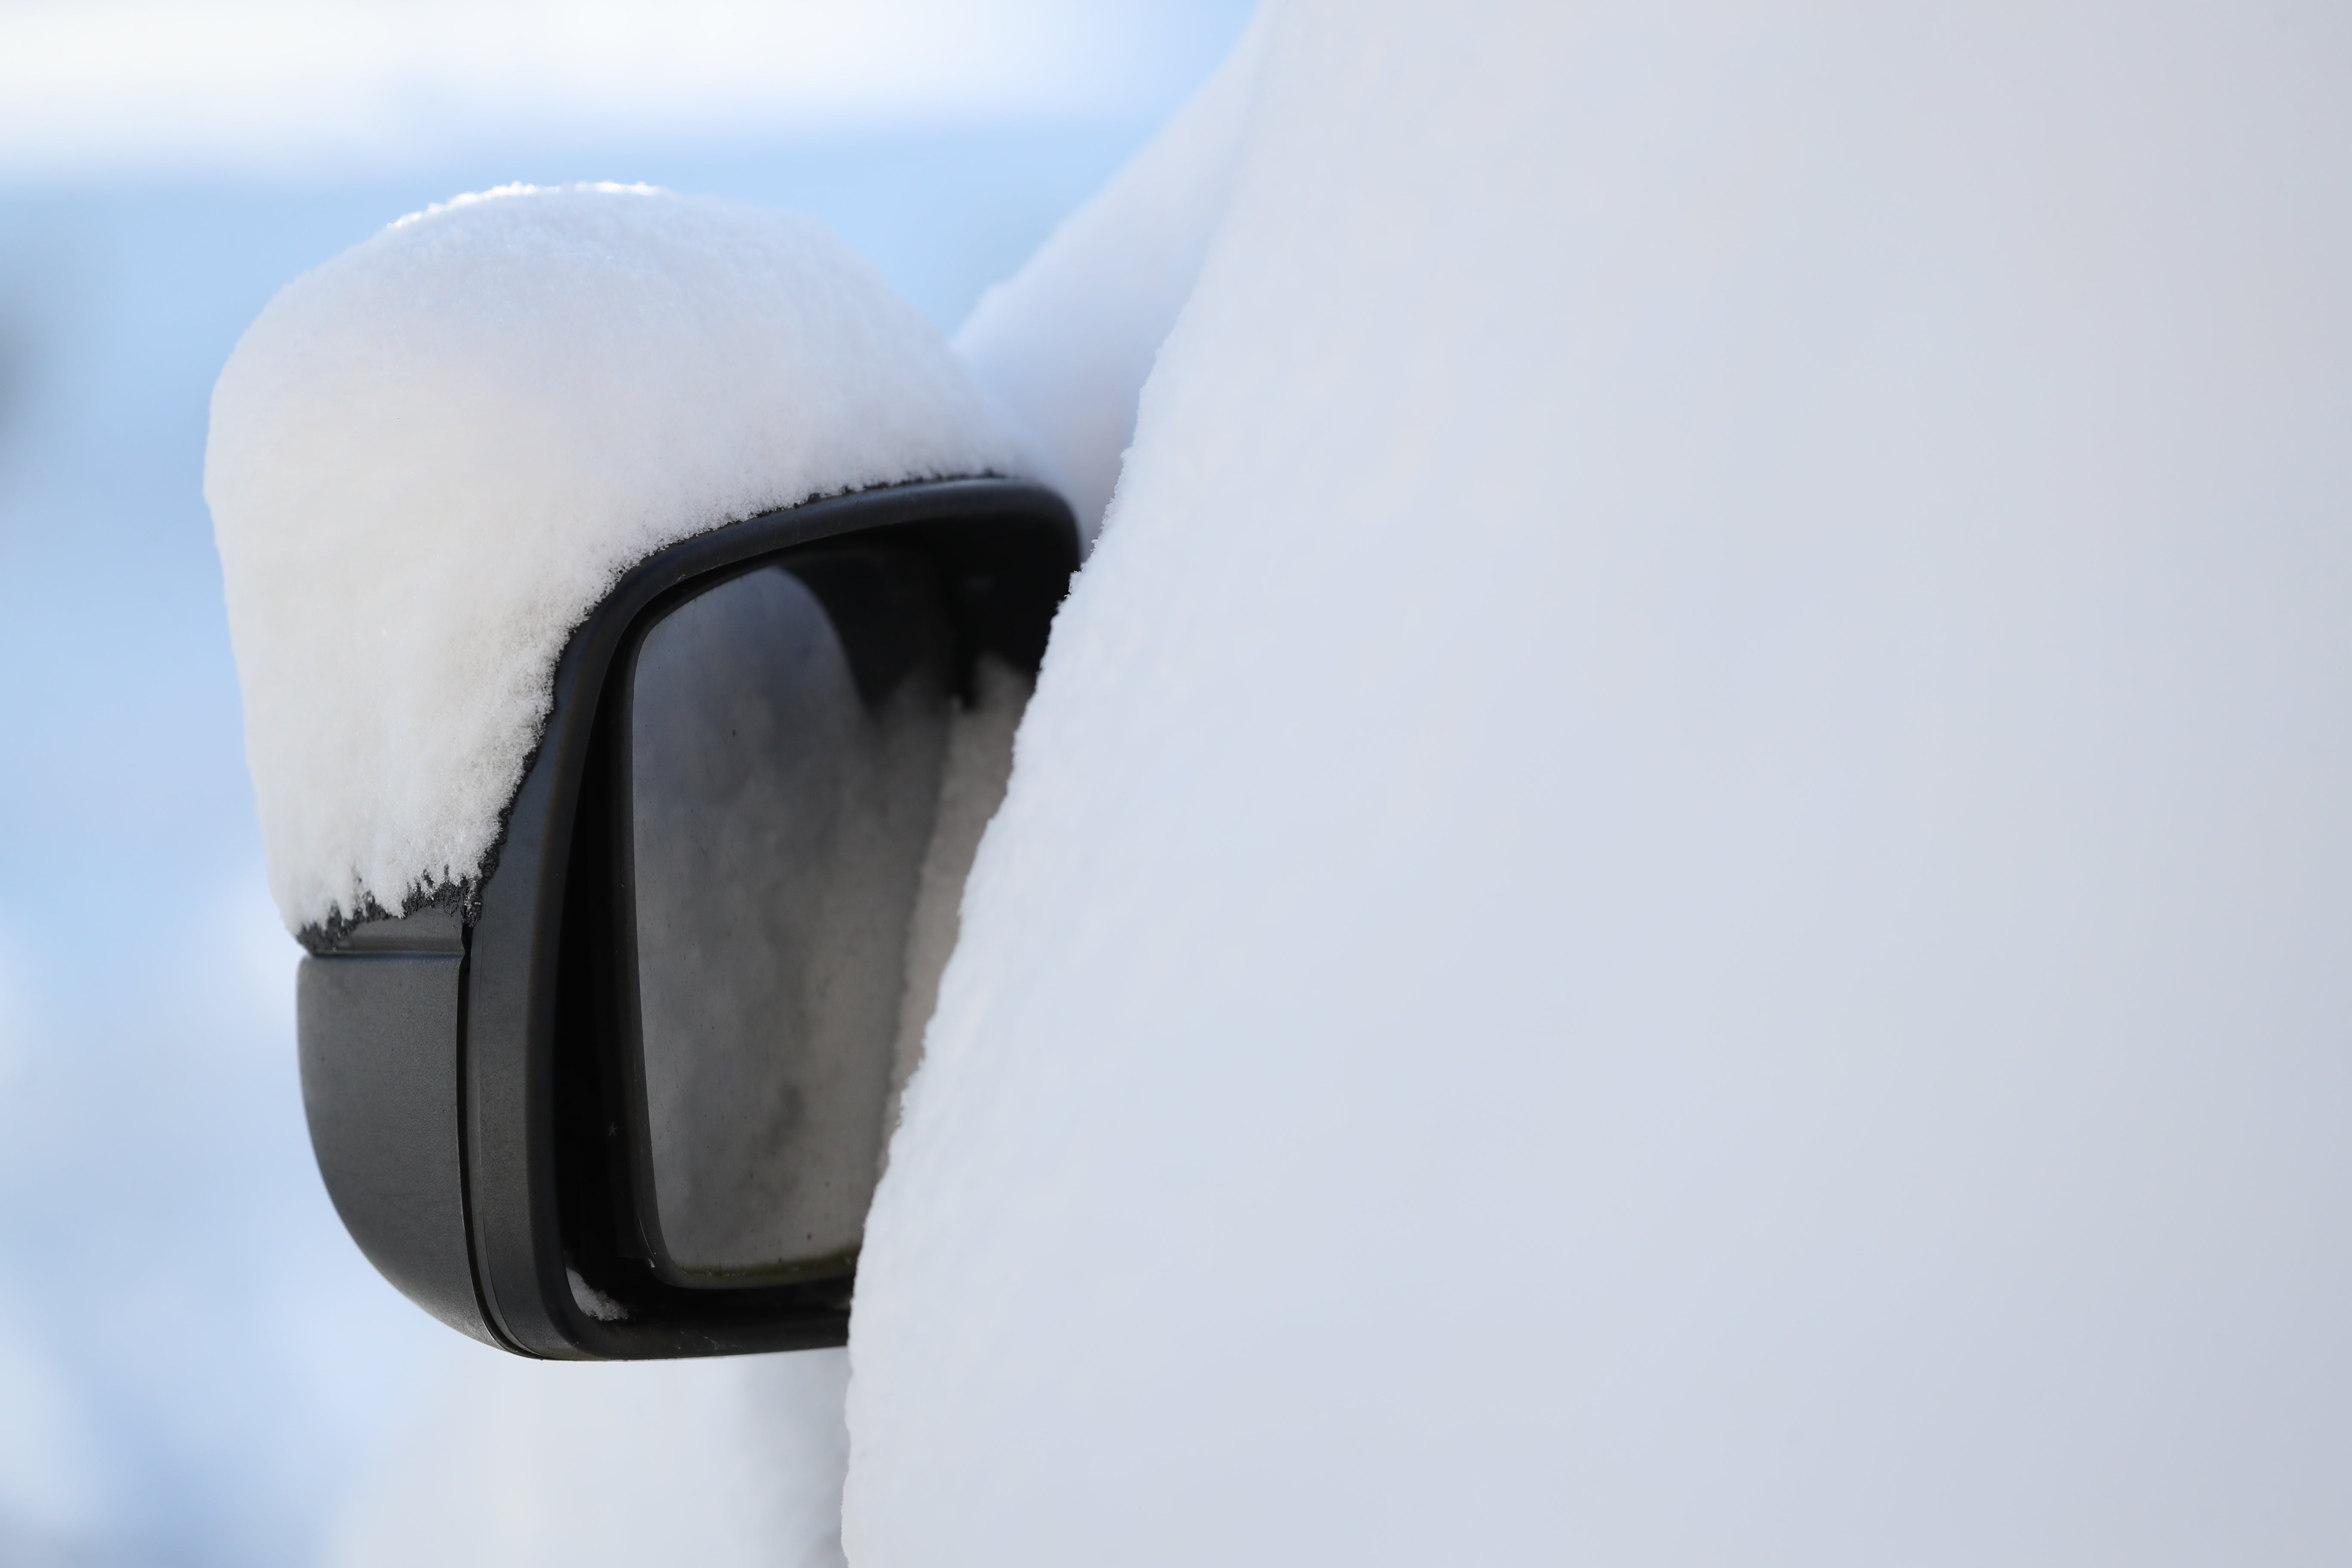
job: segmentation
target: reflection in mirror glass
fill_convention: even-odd
[[[646,632],[633,668],[625,757],[646,1158],[653,1201],[639,1205],[671,1272],[700,1283],[819,1273],[842,1266],[858,1246],[887,1130],[911,921],[948,755],[951,711],[939,616],[918,613],[926,586],[915,569],[881,555],[839,559],[805,581],[777,566],[738,576],[680,605]],[[855,634],[847,647],[825,605],[890,607],[890,613],[842,614]]]

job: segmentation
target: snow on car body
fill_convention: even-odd
[[[1154,154],[1213,221],[1149,378],[1099,543],[1058,624],[870,1226],[851,1349],[846,1544],[859,1564],[1336,1561],[2333,1561],[2347,1544],[2352,1058],[2347,1057],[2347,626],[2348,40],[2320,7],[1992,6],[1929,15],[1742,6],[1355,5],[1279,4],[1222,85],[1236,118],[1176,127],[1228,167]],[[1086,370],[1097,448],[1118,380],[1056,331],[1055,288],[1115,296],[1122,208],[1162,212],[1132,183],[1085,216],[973,328],[1012,402],[1050,411],[1055,354]]]

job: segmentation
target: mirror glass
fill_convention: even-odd
[[[680,604],[644,634],[629,684],[622,823],[641,1062],[639,1216],[660,1268],[682,1284],[760,1283],[837,1270],[857,1247],[887,1138],[911,921],[948,754],[951,709],[945,618],[925,568],[907,558],[848,552],[740,574]]]

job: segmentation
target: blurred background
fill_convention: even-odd
[[[0,1564],[293,1564],[315,1562],[331,1521],[452,1359],[457,1340],[384,1286],[346,1239],[317,1179],[301,1119],[291,1030],[293,945],[266,895],[201,468],[210,386],[239,333],[279,286],[402,215],[455,194],[510,182],[640,181],[818,215],[946,330],[1132,153],[1223,56],[1248,17],[1249,0],[907,0],[857,4],[185,4],[0,0]]]

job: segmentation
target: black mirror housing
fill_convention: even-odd
[[[308,933],[297,1007],[306,1115],[329,1194],[363,1253],[402,1291],[453,1328],[523,1355],[557,1359],[643,1359],[814,1348],[845,1342],[859,1233],[878,1157],[907,915],[930,805],[911,805],[939,777],[929,715],[973,692],[983,660],[1034,677],[1080,550],[1074,519],[1058,495],[1027,483],[985,478],[890,486],[771,512],[667,547],[631,570],[572,634],[555,672],[552,709],[490,866],[475,888],[405,917]],[[794,787],[845,803],[821,838],[790,808]],[[783,1054],[724,1045],[756,1019],[793,1037]]]

